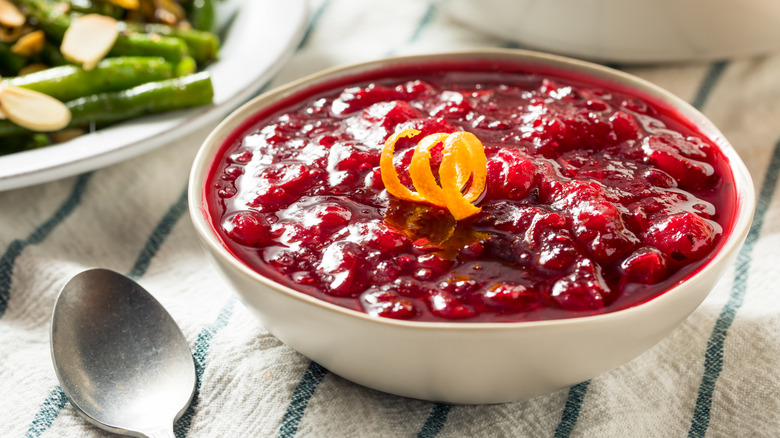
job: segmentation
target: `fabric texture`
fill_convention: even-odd
[[[703,304],[662,342],[626,365],[565,390],[525,401],[486,406],[453,406],[403,398],[367,389],[336,376],[278,341],[244,308],[201,250],[187,212],[186,185],[193,156],[212,126],[206,126],[155,151],[103,169],[49,183],[0,193],[0,437],[86,437],[109,436],[82,419],[68,402],[58,384],[50,356],[48,330],[52,307],[59,290],[70,277],[85,269],[100,266],[133,276],[167,308],[190,342],[199,378],[194,402],[175,426],[176,437],[252,436],[305,437],[405,436],[434,437],[486,436],[581,437],[601,436],[640,437],[688,436],[693,437],[779,436],[780,426],[780,212],[776,192],[780,162],[780,53],[727,61],[616,67],[654,82],[695,105],[724,132],[747,164],[758,193],[758,206],[751,232],[737,259]],[[394,55],[484,47],[516,47],[451,21],[437,2],[414,0],[311,0],[308,28],[300,45],[267,87],[273,87],[328,67]]]

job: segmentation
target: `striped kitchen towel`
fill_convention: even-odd
[[[720,62],[619,68],[650,80],[694,104],[722,130],[742,156],[752,174],[759,197],[755,220],[736,262],[698,310],[661,343],[624,366],[565,390],[529,400],[497,405],[453,406],[397,397],[361,387],[331,373],[277,341],[242,306],[202,253],[187,215],[186,184],[191,161],[209,126],[146,155],[103,169],[54,182],[0,193],[0,437],[86,437],[109,436],[82,419],[68,402],[56,380],[49,353],[49,319],[56,294],[69,277],[89,267],[100,266],[131,275],[157,297],[179,323],[192,348],[198,376],[196,398],[175,427],[176,437],[389,437],[400,436],[665,437],[674,436],[709,437],[780,436],[780,293],[780,196],[776,196],[780,159],[780,62],[779,54]],[[434,0],[311,0],[308,28],[300,45],[269,86],[282,84],[326,67],[394,55],[482,47],[508,47],[512,44],[463,27],[449,19]]]

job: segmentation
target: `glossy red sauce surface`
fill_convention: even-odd
[[[277,282],[329,302],[377,316],[426,321],[528,321],[592,315],[626,308],[651,300],[695,271],[715,252],[734,215],[735,191],[727,160],[712,142],[672,111],[625,92],[587,84],[583,78],[566,79],[545,74],[480,71],[473,65],[460,71],[437,68],[385,72],[386,78],[352,78],[350,84],[336,83],[287,100],[284,105],[256,115],[224,143],[204,190],[214,227],[228,250],[257,272]],[[395,163],[402,182],[413,189],[407,170],[415,143],[426,134],[469,130],[483,142],[488,160],[487,189],[477,204],[483,211],[471,218],[456,222],[446,209],[399,200],[384,190],[378,160],[385,140],[398,130],[412,127],[423,133],[414,139],[401,139],[396,145]],[[435,175],[441,154],[437,145],[431,163]]]

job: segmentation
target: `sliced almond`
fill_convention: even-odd
[[[184,18],[186,14],[179,4],[169,0],[154,0],[153,2],[155,6],[154,17],[155,21],[171,26],[176,26],[180,19]]]
[[[71,11],[72,7],[70,3],[66,2],[59,2],[52,5],[55,11],[59,12],[63,14],[69,14]]]
[[[0,89],[0,106],[5,113],[9,120],[27,129],[45,132],[59,130],[67,126],[71,119],[70,110],[60,101],[43,93],[12,86],[7,86]]]
[[[7,115],[5,113],[0,106],[0,120],[4,120],[7,119]]]
[[[20,56],[27,57],[38,55],[43,50],[45,43],[45,34],[43,30],[38,30],[22,36],[21,36],[11,48],[11,52]]]
[[[20,27],[25,23],[26,19],[24,15],[15,5],[8,0],[0,0],[0,24],[9,27]]]
[[[108,2],[125,9],[134,10],[135,10],[139,8],[139,0],[108,0]]]
[[[118,34],[117,21],[110,17],[97,14],[87,14],[74,21],[65,32],[60,49],[65,58],[71,61],[82,65],[83,69],[90,70],[101,60],[105,57],[113,46]]]
[[[46,64],[38,63],[31,63],[22,68],[18,73],[17,76],[23,76],[29,74],[34,73],[45,70],[49,68]]]

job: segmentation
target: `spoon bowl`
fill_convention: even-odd
[[[194,393],[196,379],[193,359],[186,339],[173,319],[155,298],[134,281],[121,274],[105,269],[92,269],[77,274],[62,288],[54,307],[51,325],[51,349],[54,367],[61,386],[69,401],[88,421],[110,432],[134,436],[173,436],[173,424],[188,407]]]

